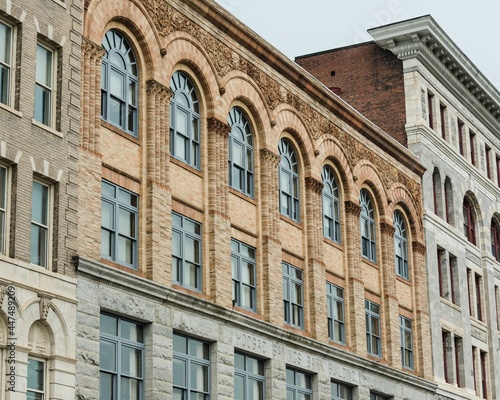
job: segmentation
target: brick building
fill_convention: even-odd
[[[82,127],[80,139],[77,319],[77,398],[158,399],[162,398],[271,399],[434,399],[432,372],[420,182],[424,169],[412,153],[328,90],[212,1],[116,0],[89,0],[85,2],[82,55]]]
[[[70,399],[75,397],[76,276],[72,261],[77,249],[77,183],[78,169],[81,30],[83,15],[83,4],[75,0],[0,0],[0,294],[1,317],[0,321],[1,399],[43,398],[58,399]]]
[[[433,367],[439,398],[446,399],[498,398],[500,394],[500,360],[499,356],[500,304],[500,216],[499,212],[500,184],[500,94],[429,15],[369,30],[373,42],[297,57],[295,61],[413,152],[426,169],[423,179],[424,221],[432,345]]]

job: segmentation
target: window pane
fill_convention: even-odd
[[[30,262],[39,266],[46,267],[47,257],[47,230],[36,225],[32,225],[31,228],[30,256]]]
[[[192,238],[186,237],[185,240],[184,251],[185,249],[185,259],[188,261],[195,263],[199,263],[200,249],[200,243],[199,241]]]
[[[135,224],[136,218],[136,214],[132,212],[120,208],[118,217],[120,222],[118,223],[119,229],[119,233],[123,235],[135,238],[135,233],[136,229]]]
[[[121,126],[123,119],[123,103],[117,99],[113,97],[109,97],[109,121],[110,121],[117,125]]]
[[[33,221],[43,225],[47,225],[48,219],[47,210],[48,212],[48,187],[37,182],[33,182],[32,189],[32,219]]]
[[[44,47],[37,44],[36,76],[36,82],[50,88],[52,80],[52,52]]]
[[[187,361],[176,358],[174,358],[173,363],[173,384],[176,386],[185,387],[187,386],[186,375],[187,371],[186,370],[186,362]]]
[[[208,344],[205,343],[194,339],[190,339],[189,342],[189,355],[190,355],[197,358],[208,360],[209,358],[209,348]]]
[[[177,335],[174,334],[173,343],[173,350],[178,353],[185,354],[187,354],[187,338],[183,336]]]
[[[0,65],[0,102],[4,104],[8,104],[9,102],[9,89],[10,71],[7,67]]]
[[[3,23],[0,23],[0,62],[5,64],[10,65],[11,45],[11,28]]]
[[[105,257],[112,258],[113,254],[112,253],[113,246],[112,239],[112,233],[104,229],[101,229],[101,255]]]
[[[114,317],[103,314],[101,314],[100,319],[100,332],[105,333],[116,336],[117,334],[117,319]]]
[[[264,384],[262,381],[252,380],[254,379],[249,379],[248,383],[249,387],[249,395],[248,399],[251,400],[263,400],[264,398]]]
[[[199,391],[208,392],[208,367],[204,365],[199,365],[192,362],[191,365],[191,389]]]
[[[27,385],[28,389],[40,391],[44,391],[44,374],[45,364],[44,362],[32,359],[28,359],[28,370]]]
[[[100,368],[103,370],[112,371],[116,371],[116,344],[108,341],[101,340],[100,345]]]
[[[235,374],[234,381],[234,399],[237,400],[247,400],[247,397],[245,396],[244,377],[239,375]]]
[[[99,400],[114,400],[116,396],[114,392],[114,377],[112,374],[101,372],[99,379],[99,389],[100,387],[99,396]]]
[[[109,90],[111,95],[118,99],[123,101],[124,99],[124,81],[125,77],[120,73],[113,69],[111,69],[110,74],[110,85]]]
[[[139,380],[121,377],[121,398],[128,400],[140,400],[140,384]]]
[[[110,203],[103,201],[101,207],[101,226],[104,228],[111,229],[109,230],[114,230],[114,205]]]
[[[188,136],[189,134],[188,120],[189,116],[188,113],[178,108],[177,107],[176,120],[176,131],[184,136]]]
[[[251,264],[246,262],[242,262],[242,282],[247,283],[253,286],[254,284],[254,266]]]
[[[124,346],[121,352],[121,372],[126,375],[134,377],[142,377],[142,353],[140,350],[131,348]]]
[[[172,232],[172,255],[177,257],[181,257],[181,235],[179,232],[173,231]]]
[[[134,264],[134,247],[133,243],[135,243],[130,239],[122,236],[118,236],[117,253],[117,260],[129,264]]]

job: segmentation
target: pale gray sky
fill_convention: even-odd
[[[288,57],[293,60],[295,56],[371,40],[366,32],[368,28],[382,25],[423,15],[430,14],[456,44],[500,91],[500,0],[350,0],[215,0],[246,25]]]

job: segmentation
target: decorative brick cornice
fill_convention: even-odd
[[[412,242],[412,247],[413,251],[419,254],[424,255],[425,255],[426,251],[426,246],[422,243],[415,241]]]
[[[380,228],[382,233],[390,235],[390,236],[394,236],[395,232],[395,230],[394,226],[385,222],[381,222],[380,224]]]
[[[261,162],[269,164],[272,167],[276,168],[278,167],[281,160],[281,157],[277,154],[267,149],[261,149],[260,152],[260,158]]]
[[[100,63],[102,59],[106,53],[105,49],[101,46],[82,36],[82,53],[85,58],[89,58],[96,61],[96,63]]]
[[[169,88],[165,86],[157,81],[153,79],[146,81],[146,92],[148,95],[152,95],[152,94],[160,96],[161,99],[169,101],[173,95],[173,91]]]
[[[209,133],[214,133],[216,134],[227,138],[231,130],[231,128],[227,122],[224,122],[214,117],[209,117],[211,118],[207,118],[207,125]]]
[[[322,192],[323,186],[324,186],[322,182],[319,181],[312,177],[306,177],[305,180],[305,185],[306,189],[312,190],[313,192],[318,193],[318,194]]]
[[[361,213],[361,206],[358,204],[354,203],[351,201],[346,201],[345,204],[345,212],[353,215],[359,217]]]

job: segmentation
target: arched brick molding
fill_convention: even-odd
[[[362,160],[353,168],[353,173],[356,184],[353,188],[351,195],[355,197],[357,203],[359,200],[359,192],[365,185],[370,187],[372,195],[377,207],[377,213],[380,223],[385,222],[392,223],[392,215],[387,216],[388,209],[387,208],[388,200],[387,202],[388,196],[385,187],[379,173],[373,164],[366,160]]]
[[[400,183],[395,183],[390,189],[392,201],[391,206],[391,215],[400,206],[404,211],[405,215],[409,222],[413,241],[416,240],[423,243],[423,233],[422,218],[415,203],[415,200],[407,187]]]

